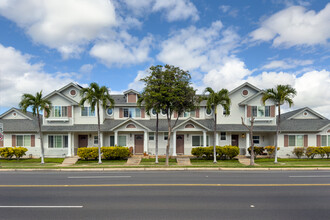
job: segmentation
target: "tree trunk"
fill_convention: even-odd
[[[275,158],[274,163],[278,163],[277,157],[278,157],[277,151],[278,147],[278,139],[279,135],[280,123],[280,104],[278,104],[278,111],[277,126],[276,133],[275,148]]]
[[[98,159],[98,164],[102,164],[101,155],[101,151],[100,136],[100,122],[99,107],[99,103],[97,103],[97,111],[98,127],[98,157],[99,161]]]
[[[38,108],[37,110],[38,123],[39,129],[39,133],[41,145],[41,164],[42,164],[46,163],[44,161],[44,151],[43,142],[43,138],[41,128],[41,124],[39,110]]]
[[[214,131],[213,144],[213,153],[214,159],[213,163],[216,164],[217,162],[216,155],[217,157],[216,148],[216,133],[217,117],[216,107],[217,106],[213,107],[214,113],[214,128],[213,133]]]
[[[158,158],[158,138],[159,122],[158,113],[156,113],[156,138],[155,142],[156,140],[155,153],[156,154],[155,163],[157,164],[159,163]]]
[[[254,152],[253,134],[253,131],[254,119],[255,118],[251,117],[251,125],[250,127],[245,124],[242,116],[241,118],[242,122],[242,126],[243,125],[249,130],[250,140],[251,153],[250,154],[250,166],[254,166],[255,165],[254,160],[255,155]]]

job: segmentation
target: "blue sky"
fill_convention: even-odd
[[[168,63],[190,71],[193,84],[200,94],[206,86],[210,86],[216,89],[226,88],[230,90],[247,81],[262,89],[273,87],[277,84],[290,84],[298,91],[293,109],[308,106],[330,119],[330,3],[324,0],[257,0],[242,1],[238,0],[216,0],[212,1],[182,0],[74,0],[60,1],[56,0],[0,0],[0,114],[19,103],[22,93],[34,93],[41,90],[46,94],[72,81],[85,86],[94,81],[110,88],[113,93],[119,93],[130,88],[141,91],[144,85],[138,80],[143,78],[151,65],[164,64]]]

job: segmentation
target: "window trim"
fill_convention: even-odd
[[[94,135],[93,139],[93,143],[94,145],[98,145],[98,135]],[[94,142],[97,141],[97,143]]]
[[[48,134],[47,137],[47,144],[48,144],[47,148],[50,149],[67,149],[69,146],[69,138],[68,134]],[[59,136],[62,137],[62,147],[54,147],[54,143],[56,146],[55,140],[54,136],[55,138],[55,136]],[[53,136],[53,143],[53,147],[50,147],[50,143],[49,140],[50,136]],[[67,145],[65,148],[65,135],[67,138]]]
[[[117,141],[118,146],[127,146],[127,136],[125,135],[120,135],[116,136],[118,137],[118,143]],[[125,138],[125,144],[123,145],[120,144],[120,138],[124,138],[123,137]]]
[[[225,141],[227,138],[227,136],[226,132],[220,132],[220,139],[221,141]],[[224,137],[224,139],[222,138]],[[223,135],[224,133],[224,136]]]
[[[92,110],[90,106],[87,106],[83,108],[86,109],[87,109],[87,115],[82,115],[83,111],[83,109],[81,106],[80,111],[81,111],[80,114],[81,117],[96,117],[96,111],[92,112]]]
[[[168,132],[163,132],[163,139],[167,141],[168,139]]]
[[[155,132],[149,132],[148,139],[150,141],[154,141],[155,139]],[[152,139],[149,138],[153,137],[152,138]]]
[[[213,113],[213,109],[211,107],[210,112],[211,110],[210,114],[207,113],[208,109],[206,106],[205,111],[206,116],[212,116]]]
[[[112,108],[108,107],[106,110],[106,114],[109,116],[113,116],[114,112],[114,108]],[[108,112],[109,109],[112,109],[112,113],[110,115]]]
[[[258,135],[253,135],[252,140],[253,138],[253,144],[260,144],[260,136]],[[255,141],[256,141],[256,142],[255,143]]]
[[[192,135],[192,139],[191,144],[192,142],[192,147],[203,147],[203,135]],[[195,137],[199,137],[199,142],[200,142],[198,146],[194,146],[193,143],[193,138]],[[206,147],[210,146],[209,145],[209,137],[210,136],[206,135]]]
[[[124,107],[123,110],[123,118],[141,118],[141,109],[136,107]],[[139,110],[139,116],[135,116],[137,115],[137,110]],[[127,110],[127,116],[125,116],[125,110]],[[134,110],[134,115],[132,111],[132,110]]]
[[[68,106],[56,105],[52,106],[51,105],[51,110],[50,114],[51,118],[68,118]],[[59,112],[60,116],[55,116],[55,108],[61,108],[58,110],[60,110]],[[66,113],[65,115],[64,112]],[[65,109],[65,111],[63,110]]]
[[[21,147],[32,147],[31,144],[32,135],[30,134],[16,134],[16,146]],[[24,136],[30,136],[30,140],[29,145],[24,145]],[[22,136],[22,145],[18,145],[17,141],[18,143],[18,136]]]

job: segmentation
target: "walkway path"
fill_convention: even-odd
[[[69,166],[73,165],[77,162],[79,158],[78,156],[73,156],[75,157],[68,157],[63,160],[62,164],[58,165],[61,166]]]
[[[126,165],[130,165],[135,166],[139,165],[141,161],[141,157],[132,157],[128,158]]]
[[[177,157],[176,159],[178,167],[179,166],[184,166],[191,165],[190,158],[188,157]]]
[[[242,155],[240,155],[237,157],[240,163],[244,165],[249,166],[250,164],[250,158],[247,157]],[[255,163],[255,166],[259,166],[259,165]]]

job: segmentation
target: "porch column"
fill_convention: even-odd
[[[206,135],[206,131],[203,131],[203,147],[206,147],[207,143],[207,139],[206,141],[207,138]]]
[[[71,136],[71,147],[72,145],[71,151],[71,155],[75,156],[75,149],[74,151],[75,145],[75,133],[72,133]]]
[[[103,145],[103,132],[100,132],[100,141],[99,139],[100,143],[99,141],[101,148]]]
[[[115,131],[114,134],[114,143],[116,147],[118,144],[118,131]]]
[[[147,152],[148,154],[148,132],[146,131],[144,131],[144,152]]]
[[[176,151],[176,131],[173,131],[173,139],[172,137],[173,143],[173,151],[172,155],[175,156],[177,156]]]
[[[71,136],[72,136],[71,132],[69,133],[68,134],[68,152],[67,156],[70,157],[72,156],[72,140]]]
[[[219,146],[219,134],[220,133],[216,132],[216,142],[215,140],[216,146]]]
[[[248,156],[249,155],[248,150],[248,149],[250,146],[249,147],[250,143],[250,138],[249,133],[246,133],[246,154],[244,155]]]

